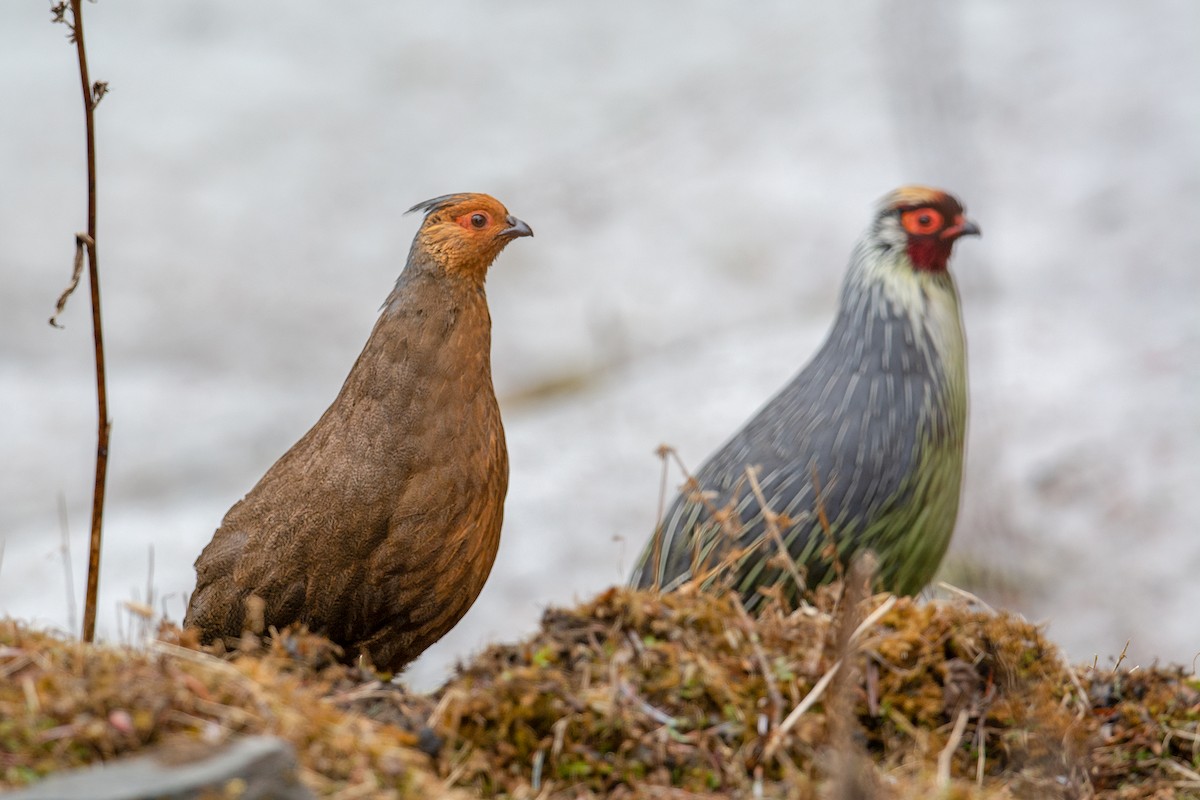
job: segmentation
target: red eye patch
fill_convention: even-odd
[[[942,214],[935,209],[926,207],[905,211],[901,213],[901,222],[904,228],[908,233],[918,235],[926,235],[931,234],[939,230],[944,222]]]
[[[471,213],[465,214],[455,219],[455,222],[464,228],[470,230],[472,229],[479,230],[484,228],[491,224],[491,217],[488,213],[480,211],[476,211]]]

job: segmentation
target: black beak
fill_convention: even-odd
[[[981,236],[981,229],[976,223],[963,217],[959,217],[955,226],[945,229],[942,233],[940,238],[953,241],[960,237],[970,235]]]
[[[535,234],[527,223],[510,215],[505,219],[509,226],[501,231],[499,235],[508,238],[514,238],[527,236],[531,237]]]

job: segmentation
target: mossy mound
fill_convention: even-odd
[[[846,771],[873,762],[872,796],[992,796],[1068,797],[1087,782],[1081,764],[1090,730],[1083,701],[1056,649],[1029,622],[952,603],[899,600],[852,644],[847,675],[787,726],[784,722],[843,657],[836,642],[835,593],[826,591],[815,605],[789,614],[771,610],[752,622],[732,600],[701,594],[655,594],[613,590],[576,609],[548,611],[538,634],[518,645],[492,647],[467,666],[441,691],[437,723],[451,744],[456,781],[488,796],[532,796],[549,787],[552,796],[651,796],[670,787],[700,796],[816,797],[821,786],[849,781]],[[938,776],[938,758],[952,736],[960,742]],[[831,708],[847,709],[844,720],[831,719]],[[955,723],[960,712],[966,717],[955,735]]]
[[[447,796],[442,782],[434,775],[414,733],[340,709],[329,697],[367,678],[354,669],[330,665],[328,642],[315,636],[279,639],[269,652],[223,660],[163,640],[139,649],[86,645],[27,628],[11,620],[0,620],[0,788],[24,785],[52,772],[108,760],[152,746],[187,748],[195,740],[215,742],[243,734],[268,733],[287,739],[297,751],[304,782],[320,794],[365,797],[422,798]],[[165,638],[177,641],[178,631],[165,628]]]
[[[809,605],[788,614],[775,607],[753,620],[730,598],[684,593],[665,595],[614,589],[577,608],[548,610],[539,631],[521,643],[489,647],[431,696],[412,694],[365,671],[336,664],[322,639],[293,633],[278,636],[266,652],[217,659],[166,627],[163,640],[141,650],[86,646],[0,622],[0,786],[20,785],[51,771],[103,760],[174,738],[215,739],[251,732],[275,733],[294,743],[305,782],[323,796],[573,798],[1123,798],[1200,797],[1200,681],[1177,670],[1072,670],[1036,625],[960,601],[916,602],[879,596],[852,603],[830,588]]]

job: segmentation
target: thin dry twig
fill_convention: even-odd
[[[810,691],[790,713],[773,733],[764,751],[764,761],[772,758],[782,744],[784,737],[799,720],[820,698],[841,667],[843,661],[839,659],[820,678]],[[895,605],[897,598],[893,595],[889,595],[886,600],[860,623],[848,639],[851,645],[855,642]]]
[[[842,586],[838,603],[839,609],[834,617],[836,653],[843,668],[838,671],[830,687],[825,705],[829,740],[827,746],[831,784],[834,788],[833,796],[840,798],[872,798],[878,796],[871,787],[873,773],[866,755],[856,741],[859,730],[855,716],[852,686],[858,681],[853,640],[863,621],[862,609],[869,596],[877,564],[874,554],[868,551],[852,561]]]
[[[760,539],[745,547],[737,547],[731,548],[721,561],[711,568],[704,572],[693,576],[690,582],[698,586],[705,586],[710,581],[724,573],[736,564],[754,552],[766,540]]]
[[[680,490],[687,493],[688,499],[701,505],[708,513],[711,520],[717,523],[722,533],[732,541],[736,541],[742,532],[741,528],[733,523],[734,515],[725,509],[718,509],[702,489],[698,481],[689,471],[676,451],[668,445],[661,445],[658,451],[672,458],[686,479]],[[756,549],[762,542],[757,542],[744,548],[732,547],[716,565],[701,572],[701,553],[703,549],[703,542],[695,536],[692,544],[691,561],[689,572],[690,577],[687,583],[702,587]]]
[[[658,503],[652,549],[652,564],[654,568],[654,575],[653,590],[657,591],[661,589],[659,567],[661,555],[662,541],[664,531],[663,516],[665,512],[665,508],[669,468],[669,456],[674,450],[667,445],[663,444],[657,448],[656,452],[662,463]]]
[[[823,674],[810,691],[773,732],[764,750],[764,760],[770,760],[782,744],[784,737],[799,720],[821,697],[843,663],[839,659]]]
[[[756,626],[746,610],[739,596],[735,593],[730,593],[731,601],[738,612],[743,629],[749,641],[765,683],[769,701],[771,705],[770,728],[773,730],[779,726],[784,702],[772,669],[759,640]]]
[[[952,733],[943,750],[939,753],[937,773],[938,785],[943,788],[949,785],[951,778],[951,763],[954,754],[961,742],[969,716],[968,708],[963,708],[958,713]]]
[[[654,706],[640,696],[627,680],[621,679],[617,685],[622,696],[633,703],[643,713],[663,725],[674,728],[679,726],[679,721],[668,713]]]
[[[204,652],[186,648],[158,639],[149,641],[147,647],[150,652],[172,657],[213,669],[235,679],[240,683],[245,683],[249,680],[231,663]]]
[[[976,749],[977,753],[976,774],[976,785],[982,788],[984,780],[986,764],[987,746],[986,728],[984,724],[983,715],[982,713],[976,723]]]
[[[1060,654],[1061,663],[1073,685],[1079,698],[1079,709],[1077,714],[1077,718],[1082,720],[1091,711],[1091,703],[1088,695],[1068,658],[1064,652]]]
[[[989,613],[996,614],[995,609],[976,595],[966,590],[944,581],[940,581],[937,585],[942,588],[980,607]]]
[[[766,528],[779,550],[779,555],[792,579],[796,584],[798,595],[802,596],[806,590],[805,581],[787,547],[778,524],[779,515],[769,509],[768,505],[757,479],[758,467],[747,467],[745,473],[752,491],[759,504]]]
[[[1182,776],[1191,782],[1200,784],[1200,773],[1194,770],[1188,768],[1181,763],[1174,759],[1166,758],[1160,762],[1166,767]]]
[[[1131,640],[1127,640],[1112,669],[1115,673],[1119,668],[1121,664],[1126,658],[1128,649],[1131,643]]]
[[[70,540],[68,510],[65,495],[60,492],[58,496],[58,504],[61,538],[60,551],[65,577],[65,588],[67,596],[68,629],[74,630],[77,624],[72,563],[70,547]]]
[[[856,629],[851,636],[851,642],[855,642],[868,630],[894,607],[897,602],[896,595],[889,595],[872,613],[868,615]]]
[[[694,475],[689,471],[676,451],[672,448],[668,448],[668,452],[673,459],[686,479],[681,489],[686,492],[689,500],[699,503],[708,513],[710,518],[717,522],[721,530],[733,541],[739,536],[740,530],[732,524],[729,514],[715,506],[707,495]],[[702,586],[737,560],[727,555],[716,567],[708,569],[702,576],[700,572],[701,560],[704,542],[693,530],[691,560],[689,571],[692,582]],[[736,553],[736,548],[731,548],[732,553]],[[695,530],[700,530],[698,525]]]
[[[98,414],[98,428],[87,585],[85,599],[82,639],[87,643],[94,639],[100,560],[101,536],[109,445],[110,423],[107,404],[106,373],[102,330],[96,226],[96,208],[97,202],[94,109],[108,91],[108,83],[99,81],[92,85],[89,78],[82,15],[82,0],[70,0],[69,4],[62,2],[51,5],[52,21],[67,24],[70,30],[70,39],[76,49],[85,114],[88,195],[87,232],[76,234],[76,253],[72,283],[59,298],[51,324],[57,326],[57,317],[77,285],[82,272],[83,250],[86,245],[90,281]],[[71,13],[69,22],[65,15],[68,7]]]
[[[816,463],[814,462],[811,468],[811,479],[814,495],[814,501],[818,516],[818,521],[822,531],[828,541],[829,557],[835,573],[839,581],[844,580],[844,568],[837,547],[837,542],[833,535],[824,500],[823,492]]]

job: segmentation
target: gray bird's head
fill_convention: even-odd
[[[960,236],[981,234],[980,228],[966,217],[962,204],[953,195],[938,189],[920,186],[906,186],[893,191],[880,201],[871,236],[883,247],[906,253],[914,269],[919,271],[944,272],[954,243]]]

